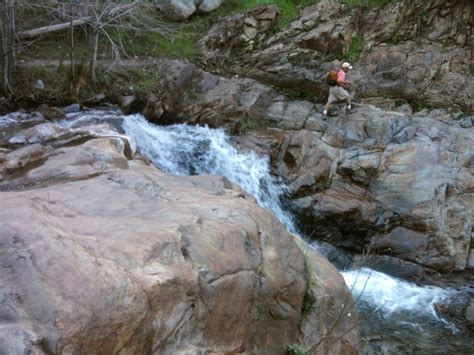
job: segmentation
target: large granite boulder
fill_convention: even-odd
[[[135,154],[134,143],[114,129],[121,122],[93,123],[61,125],[38,125],[4,136],[0,159],[1,175],[0,245],[1,279],[0,308],[0,352],[9,354],[42,353],[162,353],[239,352],[284,353],[290,343],[310,341],[297,331],[302,319],[303,302],[309,280],[304,256],[294,239],[271,214],[257,205],[255,200],[224,178],[215,176],[175,177],[163,173]],[[342,280],[325,259],[316,255],[312,259],[317,294],[331,295],[331,306],[341,310],[350,295]],[[337,345],[354,352],[358,351],[358,335],[353,311],[347,310],[352,316],[338,331]],[[309,319],[320,327],[311,331],[311,339],[325,339],[331,321],[325,304],[318,301]]]

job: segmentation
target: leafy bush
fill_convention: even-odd
[[[287,352],[288,355],[306,355],[307,353],[305,349],[301,344],[293,343],[288,345]]]

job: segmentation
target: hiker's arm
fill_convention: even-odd
[[[350,85],[352,84],[351,81],[343,80],[338,80],[338,84],[345,86],[346,85]]]

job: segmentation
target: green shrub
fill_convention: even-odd
[[[288,355],[306,355],[307,353],[305,349],[301,344],[293,343],[288,345],[287,352]]]
[[[299,9],[301,8],[317,2],[317,0],[244,0],[241,2],[237,2],[242,5],[240,5],[241,9],[250,9],[262,5],[271,4],[275,5],[279,8],[280,12],[280,21],[279,23],[280,27],[285,27],[298,16]]]
[[[309,316],[316,306],[316,296],[313,289],[314,285],[314,273],[311,265],[305,253],[305,266],[307,281],[307,285],[305,293],[303,300],[302,311],[302,320]]]
[[[357,35],[352,38],[352,40],[351,45],[348,51],[343,55],[343,59],[344,59],[350,62],[353,62],[357,60],[362,52],[364,47],[364,40],[362,36],[358,35]]]

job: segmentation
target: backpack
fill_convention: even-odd
[[[326,83],[330,86],[336,86],[337,84],[338,70],[332,70],[327,74],[326,79]]]

